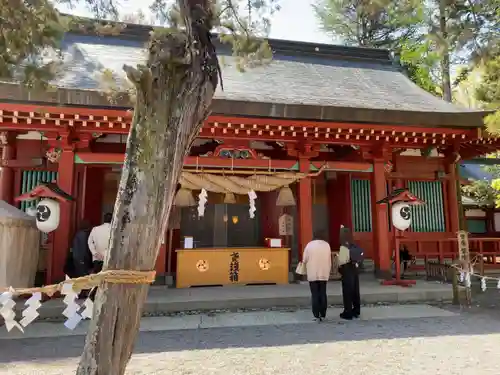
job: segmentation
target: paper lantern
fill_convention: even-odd
[[[42,199],[37,205],[36,221],[37,227],[40,231],[45,233],[49,233],[57,229],[59,225],[60,221],[60,204],[58,201],[51,199]]]
[[[412,222],[412,216],[411,209],[409,204],[405,202],[398,202],[394,204],[393,203],[391,212],[392,222],[395,228],[399,230],[403,231],[409,228]]]

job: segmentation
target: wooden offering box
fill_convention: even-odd
[[[194,249],[177,249],[177,274],[176,288],[182,288],[197,286],[261,284],[287,284],[289,275],[289,248],[198,248]]]

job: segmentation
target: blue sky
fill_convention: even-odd
[[[312,8],[313,0],[280,0],[281,10],[274,15],[272,21],[271,38],[291,40],[320,43],[333,43],[333,39],[325,33],[321,31]],[[120,3],[120,9],[125,14],[129,14],[134,13],[140,9],[146,14],[148,14],[150,0],[122,0]],[[73,9],[69,9],[65,6],[59,6],[60,10],[66,12],[83,16],[91,16],[91,13],[86,10],[84,6],[80,5]]]

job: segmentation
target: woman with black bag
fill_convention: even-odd
[[[363,250],[354,244],[351,231],[347,228],[341,228],[340,239],[341,244],[338,257],[339,271],[342,277],[342,289],[344,310],[340,315],[341,318],[347,320],[351,320],[360,316],[360,296],[359,273],[359,266],[363,259]]]

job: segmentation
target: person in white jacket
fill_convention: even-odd
[[[92,252],[93,266],[93,272],[98,273],[102,271],[103,267],[104,259],[108,251],[111,232],[111,228],[112,214],[107,212],[104,216],[103,224],[92,229],[88,238],[88,244],[91,254]],[[97,288],[94,288],[90,294],[89,297],[93,302],[97,293]]]
[[[331,249],[329,243],[323,240],[317,239],[308,243],[304,250],[302,263],[303,262],[306,268],[307,278],[310,286],[312,305],[312,310],[314,318],[318,321],[322,321],[326,317],[327,307],[327,284],[330,275],[332,263],[332,258]]]
[[[88,245],[93,257],[94,267],[94,272],[100,272],[102,268],[103,261],[108,251],[109,243],[111,232],[111,226],[112,214],[108,213],[104,215],[104,223],[99,226],[93,228],[90,233],[88,240]]]

